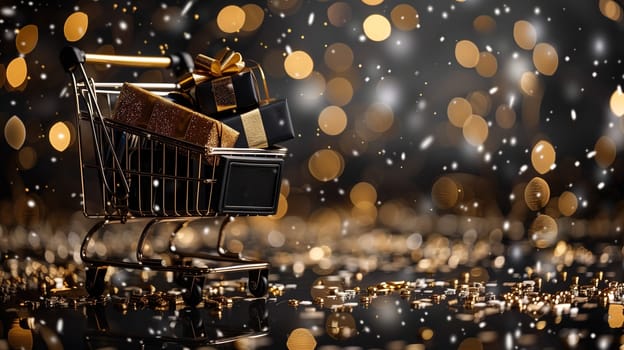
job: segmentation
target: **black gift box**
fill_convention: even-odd
[[[234,147],[266,148],[279,142],[285,141],[294,138],[294,131],[287,102],[284,98],[271,101],[256,108],[250,111],[221,119],[222,122],[240,132],[240,134]]]
[[[253,73],[250,69],[246,69],[241,72],[225,76],[215,78],[199,83],[195,86],[195,99],[200,112],[209,116],[218,118],[217,114],[227,112],[235,113],[237,111],[247,110],[258,106],[260,97],[258,86]]]

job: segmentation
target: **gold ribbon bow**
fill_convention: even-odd
[[[219,77],[225,75],[241,72],[245,67],[245,62],[244,62],[241,54],[228,48],[224,48],[218,52],[215,58],[210,57],[202,54],[197,55],[194,61],[195,67],[194,71],[198,74],[207,75],[214,77]]]

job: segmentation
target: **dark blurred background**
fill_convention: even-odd
[[[619,155],[624,127],[610,106],[610,98],[624,82],[622,1],[527,1],[507,3],[482,0],[450,1],[371,1],[271,0],[263,1],[6,1],[0,4],[0,124],[6,132],[0,142],[0,224],[5,226],[38,224],[43,221],[61,224],[80,208],[80,183],[75,132],[67,149],[59,151],[52,147],[49,131],[60,120],[73,129],[75,113],[68,77],[58,62],[59,50],[72,44],[87,52],[135,55],[167,55],[182,51],[212,55],[226,45],[264,67],[272,96],[288,98],[297,137],[283,144],[289,148],[285,174],[288,190],[288,214],[308,218],[318,207],[340,208],[339,214],[373,225],[393,221],[380,209],[388,203],[420,213],[439,212],[524,220],[532,215],[523,200],[526,182],[540,175],[549,186],[551,202],[544,210],[554,217],[563,215],[555,199],[565,191],[573,192],[578,202],[574,217],[619,216],[621,203],[624,163]],[[446,109],[455,97],[465,98],[490,126],[481,146],[469,143],[461,128],[451,125]],[[521,38],[531,41],[531,30],[513,35],[517,21],[527,21],[534,30],[534,43],[546,43],[556,50],[556,70],[553,75],[541,74],[533,62],[534,50],[520,47]],[[89,68],[97,81],[175,81],[167,71],[98,67]],[[494,57],[495,66],[465,67],[457,61],[456,44],[465,39],[476,45],[482,56]],[[531,164],[531,151],[540,139],[552,144],[556,152],[555,169],[539,175]],[[313,72],[304,79],[295,79],[285,66],[286,56],[301,50],[313,61]],[[217,20],[224,12],[226,5],[236,5],[247,14],[239,31],[227,34]],[[449,199],[433,185],[442,177],[451,178],[464,195]],[[21,56],[26,63],[27,79],[13,87],[9,80],[20,78],[10,65]],[[366,33],[365,21],[370,15],[382,15],[390,26],[389,36],[383,36],[384,21]],[[522,73],[529,71],[538,83],[534,95],[522,90]],[[69,17],[76,12],[85,13],[89,24],[80,31]],[[25,130],[24,143],[11,146],[16,130]],[[496,114],[501,105],[512,111],[513,120]],[[76,40],[70,42],[64,29],[68,22]],[[31,34],[20,42],[17,37],[27,25]],[[609,137],[605,147],[595,145],[601,136]]]

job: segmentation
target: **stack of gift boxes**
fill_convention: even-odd
[[[198,145],[210,147],[228,147],[267,148],[277,143],[293,138],[294,132],[286,99],[270,99],[266,81],[259,65],[247,67],[239,53],[224,48],[214,58],[199,54],[195,59],[195,69],[182,77],[178,83],[180,90],[172,93],[166,98],[152,93],[137,86],[127,83],[123,85],[111,117],[119,122],[142,128],[157,134],[187,141]]]
[[[204,147],[208,150],[213,147],[269,148],[277,143],[293,138],[294,133],[286,99],[270,99],[266,81],[260,65],[246,66],[239,53],[224,48],[215,58],[199,55],[195,59],[195,68],[183,76],[178,82],[179,90],[169,93],[166,97],[158,95],[130,83],[123,84],[112,113],[111,118],[120,123],[144,129],[152,133],[177,139]],[[168,212],[180,210],[181,205],[186,206],[185,210],[205,210],[210,191],[209,185],[173,180],[168,176],[163,176],[161,185],[154,189],[153,179],[142,174],[149,173],[172,174],[183,177],[195,177],[198,173],[206,174],[202,167],[214,165],[211,158],[206,158],[207,162],[192,160],[188,169],[182,168],[172,162],[164,163],[162,156],[156,156],[154,150],[139,149],[129,152],[126,162],[135,170],[130,176],[131,185],[140,188],[139,192],[130,193],[130,208],[139,211],[159,211]],[[189,198],[197,198],[196,203],[189,204]],[[176,203],[171,209],[172,198]],[[157,152],[169,152],[166,148]]]

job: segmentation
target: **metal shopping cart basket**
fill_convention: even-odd
[[[225,226],[237,215],[270,215],[276,212],[279,195],[283,159],[286,153],[284,148],[263,149],[245,148],[214,148],[204,147],[174,138],[159,135],[107,118],[123,84],[96,82],[87,75],[86,63],[143,67],[176,68],[188,61],[183,56],[155,57],[88,54],[74,47],[65,47],[61,53],[62,64],[71,77],[76,104],[84,215],[101,219],[85,234],[80,253],[86,268],[85,287],[91,296],[101,296],[106,288],[105,276],[108,267],[174,272],[177,282],[181,285],[185,304],[195,305],[202,301],[203,286],[208,274],[248,270],[249,276],[247,286],[252,295],[259,297],[267,294],[269,262],[246,258],[242,254],[228,251],[225,247]],[[142,219],[146,222],[138,239],[135,259],[98,258],[87,249],[97,233],[112,224],[121,224]],[[181,252],[175,245],[175,235],[193,221],[207,217],[224,217],[218,234],[216,252]],[[146,243],[159,223],[174,223],[169,243],[168,259],[152,258],[145,253]],[[155,93],[175,90],[178,84],[160,83],[136,84]]]

